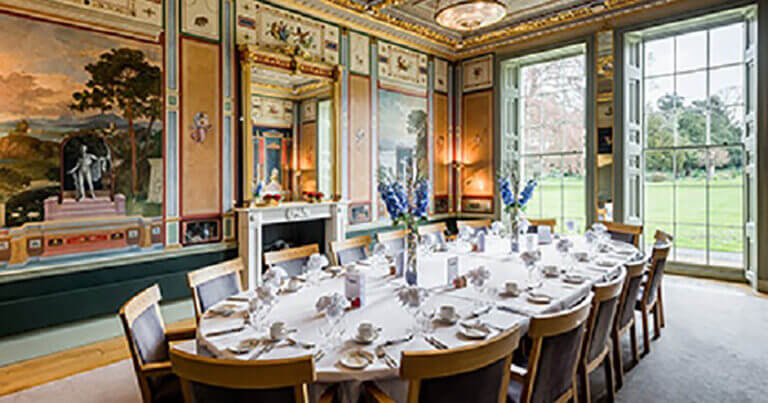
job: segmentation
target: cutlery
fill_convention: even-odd
[[[291,345],[295,345],[305,349],[311,349],[315,347],[315,343],[310,343],[298,341],[294,339],[289,337],[290,338],[286,338],[287,342]]]
[[[490,311],[492,307],[489,305],[482,308],[476,310],[469,314],[465,319],[472,319],[477,318],[489,312],[491,312]]]
[[[441,350],[448,349],[448,347],[444,344],[433,337],[431,336],[426,336],[425,334],[424,338],[428,343],[437,349]]]
[[[508,306],[502,305],[498,305],[497,308],[498,309],[505,312],[524,316],[531,316],[531,314],[521,310]]]
[[[325,356],[325,352],[323,350],[319,350],[313,354],[313,359],[314,357],[315,362],[317,362]]]
[[[244,296],[231,296],[226,298],[227,301],[238,302],[249,302],[249,301],[248,297]]]
[[[206,333],[205,337],[214,337],[228,334],[233,333],[239,332],[245,329],[245,325],[238,327],[234,328]]]
[[[269,341],[267,345],[263,347],[248,359],[256,359],[262,355],[267,353],[271,351],[277,346],[278,342],[276,341]]]
[[[397,344],[403,343],[412,340],[414,336],[412,332],[409,335],[402,338],[389,340],[382,343],[382,346],[391,346]]]
[[[397,364],[392,357],[387,354],[386,350],[385,350],[383,345],[380,345],[376,347],[375,351],[378,358],[383,360],[390,368],[397,368],[398,366]]]

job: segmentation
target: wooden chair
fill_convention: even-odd
[[[621,338],[625,333],[629,332],[633,358],[635,362],[639,362],[639,353],[637,341],[637,335],[634,311],[634,307],[640,293],[642,280],[645,272],[646,260],[644,259],[626,264],[626,276],[625,276],[614,325],[611,335],[612,346],[614,359],[617,389],[621,388],[623,384],[623,361],[621,351]]]
[[[666,323],[665,319],[663,297],[663,290],[660,282],[658,293],[658,299],[660,319],[660,324],[661,328],[664,328]],[[666,243],[670,243],[674,241],[673,236],[661,230],[657,230],[654,236],[657,242]]]
[[[585,339],[578,368],[579,377],[581,381],[581,401],[588,403],[591,401],[589,375],[597,369],[602,363],[604,369],[609,402],[615,400],[615,388],[614,365],[610,338],[615,325],[616,312],[620,301],[622,289],[626,275],[626,269],[622,268],[619,275],[606,283],[596,284],[592,289],[594,296],[586,326]]]
[[[551,233],[555,234],[555,230],[557,223],[557,219],[527,219],[529,226],[527,232],[530,233],[538,233],[538,227],[543,226],[549,226],[551,230]]]
[[[331,251],[333,264],[341,266],[359,261],[365,259],[370,256],[370,247],[372,244],[372,238],[368,235],[337,241],[330,242],[330,249]]]
[[[632,244],[636,247],[639,247],[639,242],[643,232],[643,225],[633,225],[604,221],[600,221],[606,228],[611,237],[611,239]]]
[[[309,401],[307,385],[316,380],[314,359],[310,355],[294,358],[274,360],[237,360],[210,358],[188,353],[177,349],[171,349],[170,356],[173,372],[180,378],[185,402],[243,402],[248,401],[291,402],[304,403]],[[333,398],[333,389],[328,389],[318,402],[331,403]]]
[[[243,291],[241,275],[242,267],[242,262],[240,258],[236,258],[228,261],[199,269],[188,273],[187,278],[188,285],[191,291],[195,311],[196,319],[198,323],[202,314],[215,304],[228,297],[239,293]]]
[[[436,242],[442,246],[445,246],[447,242],[447,238],[446,234],[447,230],[447,226],[445,222],[438,222],[440,223],[429,224],[423,225],[418,227],[418,234],[423,237],[426,236],[431,236],[435,238]]]
[[[174,331],[166,330],[159,307],[161,296],[159,286],[155,284],[134,296],[122,306],[119,312],[119,316],[125,333],[142,398],[145,403],[158,402],[179,401],[181,397],[181,391],[177,377],[171,371],[171,364],[169,360],[169,342],[187,339],[195,339],[195,329],[181,329]]]
[[[475,231],[481,230],[488,231],[490,230],[492,222],[491,219],[480,219],[476,220],[459,220],[456,222],[457,230],[461,231],[461,229],[466,227],[474,230]]]
[[[644,344],[643,355],[647,355],[650,351],[650,334],[648,321],[650,313],[653,313],[654,319],[654,338],[660,338],[661,318],[659,298],[664,269],[671,245],[668,243],[662,243],[654,246],[646,284],[642,286],[641,296],[636,303],[635,309],[640,311],[641,315],[643,330],[643,338]]]
[[[394,252],[406,249],[406,238],[408,234],[408,230],[395,230],[397,231],[383,232],[377,233],[376,236],[377,243],[385,244],[391,252]]]
[[[304,267],[310,256],[319,252],[319,248],[318,244],[312,244],[299,247],[286,249],[278,251],[268,252],[264,253],[264,262],[268,267],[279,266],[286,270],[289,276],[295,276],[300,274],[304,271]]]
[[[526,369],[512,364],[509,392],[509,400],[517,403],[544,402],[565,402],[571,400],[578,401],[577,384],[577,366],[581,354],[585,325],[590,312],[590,308],[593,297],[591,293],[573,308],[551,315],[536,316],[531,319],[528,335],[533,342]]]
[[[408,403],[443,402],[506,403],[509,380],[509,368],[514,350],[518,347],[522,331],[519,327],[515,327],[485,342],[447,350],[411,351],[401,353],[400,377],[408,382]],[[365,396],[367,402],[395,402],[373,383],[366,383],[365,388]]]

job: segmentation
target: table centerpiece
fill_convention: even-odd
[[[526,182],[522,190],[520,190],[521,182],[519,176],[517,163],[513,162],[499,172],[498,177],[499,190],[501,195],[501,200],[504,207],[504,212],[509,215],[510,221],[510,253],[514,253],[519,252],[519,237],[525,221],[523,215],[525,207],[532,197],[537,184],[535,180],[531,179]]]

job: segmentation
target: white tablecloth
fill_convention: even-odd
[[[515,297],[504,297],[492,289],[502,287],[505,281],[517,281],[523,288],[527,283],[528,273],[519,257],[505,253],[461,253],[443,252],[420,257],[418,277],[419,285],[429,289],[447,284],[443,261],[451,256],[459,255],[459,272],[463,274],[480,265],[485,265],[491,272],[490,289],[482,293],[472,287],[433,291],[428,303],[435,307],[445,304],[454,305],[462,317],[471,313],[480,299],[509,309],[493,309],[482,317],[485,322],[506,328],[519,324],[527,329],[529,316],[558,311],[573,304],[586,295],[593,285],[618,270],[630,258],[616,255],[608,256],[617,263],[612,267],[600,268],[591,264],[577,264],[575,270],[590,280],[580,285],[567,284],[560,278],[544,278],[542,287],[537,290],[554,298],[552,302],[544,305],[528,302],[526,294]],[[362,348],[372,352],[377,342],[404,337],[414,325],[414,319],[400,305],[394,291],[404,283],[388,274],[388,268],[365,268],[367,285],[366,300],[362,307],[348,311],[342,321],[345,342],[338,348],[332,351],[325,350],[325,356],[315,364],[319,385],[313,386],[313,395],[318,396],[323,384],[342,383],[343,401],[357,402],[360,382],[373,380],[398,401],[404,401],[406,384],[397,378],[397,370],[388,367],[381,359],[361,371],[348,369],[338,363],[340,356],[349,349]],[[321,296],[331,292],[344,293],[344,278],[326,278],[317,285],[308,285],[293,293],[280,294],[278,303],[265,320],[267,324],[280,319],[297,332],[291,336],[300,341],[324,345],[319,329],[326,320],[314,310],[315,301]],[[198,345],[180,344],[174,347],[193,351],[201,347],[218,357],[248,359],[253,353],[238,355],[226,349],[246,339],[259,337],[255,330],[247,326],[243,331],[211,337],[209,333],[244,325],[243,315],[224,317],[206,314],[199,322],[197,339]],[[349,339],[356,332],[357,324],[365,319],[384,329],[376,343],[362,347]],[[451,348],[473,343],[457,334],[458,325],[448,326],[436,324],[433,336]],[[422,337],[415,337],[412,341],[388,347],[389,355],[399,359],[401,351],[434,349]],[[313,352],[282,343],[259,359],[271,359],[304,355]],[[562,265],[561,258],[552,245],[542,245],[542,265]],[[223,300],[220,304],[235,304],[244,311],[247,304]],[[585,243],[580,238],[576,240],[576,249],[583,248]]]

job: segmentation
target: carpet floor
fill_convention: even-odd
[[[667,322],[660,339],[652,341],[650,354],[641,358],[640,363],[632,363],[628,336],[623,341],[625,368],[630,369],[624,377],[624,387],[616,393],[618,402],[768,402],[768,341],[768,297],[755,295],[742,286],[671,276],[666,276],[664,286],[665,310]],[[0,397],[0,403],[53,402],[95,403],[99,402],[132,403],[141,401],[131,364],[128,360],[12,394]],[[592,374],[592,401],[605,402],[604,374],[599,370]],[[641,351],[643,338],[638,334]]]

